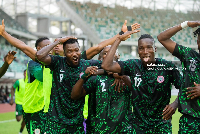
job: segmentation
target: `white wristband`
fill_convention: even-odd
[[[187,23],[189,22],[187,21],[185,21],[181,23],[182,30],[183,29],[185,28],[188,27]]]

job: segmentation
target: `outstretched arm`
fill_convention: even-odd
[[[116,73],[121,73],[121,69],[120,65],[116,62],[113,62],[113,58],[120,43],[120,42],[125,40],[129,38],[131,34],[139,32],[141,30],[135,30],[133,31],[129,31],[122,35],[121,35],[118,37],[117,38],[114,43],[111,47],[109,51],[108,52],[107,56],[105,58],[102,63],[102,68],[108,71]],[[138,23],[137,28],[141,27],[140,26]]]
[[[4,63],[0,69],[0,78],[4,75],[7,70],[9,66],[16,57],[13,56],[17,53],[14,51],[10,52],[10,50],[4,58],[5,62]]]
[[[36,57],[37,59],[46,65],[49,65],[51,62],[51,57],[49,56],[49,52],[57,45],[61,43],[63,44],[64,42],[70,39],[75,39],[77,38],[70,36],[72,37],[67,37],[69,36],[57,39],[52,43],[51,44],[44,47],[38,51],[37,50]]]
[[[170,28],[164,31],[157,36],[159,42],[171,53],[173,53],[176,45],[176,42],[172,41],[170,38],[174,35],[179,31],[188,26],[193,28],[194,27],[200,26],[200,21],[186,21],[176,26]]]
[[[71,94],[71,98],[75,100],[80,98],[86,95],[86,92],[84,88],[83,87],[84,82],[88,79],[87,78],[94,74],[95,74],[99,71],[96,70],[99,69],[95,66],[90,66],[92,67],[87,67],[87,68],[84,73],[81,77],[76,83],[73,87],[72,90]]]
[[[11,45],[19,49],[23,52],[33,60],[35,61],[35,58],[36,50],[35,50],[29,46],[24,43],[23,41],[19,40],[16,38],[15,38],[9,34],[5,31],[5,27],[4,20],[2,20],[2,25],[0,25],[0,35],[4,37]]]
[[[112,45],[116,39],[118,36],[119,38],[119,34],[118,34],[113,37],[100,43],[96,46],[91,47],[87,50],[86,51],[86,55],[88,60],[93,58],[96,54],[100,53],[103,49],[105,47],[109,45]],[[121,29],[121,31],[125,32],[124,33],[128,31],[127,27],[126,23],[127,25],[127,21],[126,19]],[[132,31],[135,30],[135,26],[138,24],[136,23],[132,25],[131,26]]]

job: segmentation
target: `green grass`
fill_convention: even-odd
[[[175,113],[172,117],[172,133],[174,134],[178,134],[179,126],[179,118],[180,118],[182,114],[178,112],[178,108]],[[177,96],[172,96],[170,102],[171,103],[175,100]]]
[[[11,122],[0,123],[0,134],[18,134],[21,126],[21,121],[19,122],[15,121],[11,121]],[[0,116],[0,121],[10,120],[15,119],[15,112],[9,112],[7,113],[1,113]],[[28,134],[27,130],[26,129],[25,127],[23,133],[24,134]]]
[[[19,133],[20,125],[21,127],[21,122],[13,121],[12,122],[0,123],[0,134],[17,134]],[[178,134],[179,124],[179,119],[181,115],[178,111],[178,109],[174,115],[173,114],[172,121],[172,127],[173,125],[172,130],[173,134]],[[7,113],[1,113],[0,116],[0,121],[9,120],[15,119],[15,112],[9,112]],[[171,101],[172,103],[176,98],[176,96],[172,96]],[[26,132],[26,127],[23,132],[23,134],[28,134],[27,130]]]

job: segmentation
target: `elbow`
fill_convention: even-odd
[[[38,52],[40,51],[37,51],[35,56],[36,56],[37,59],[42,62],[44,58],[44,56],[40,53]]]
[[[161,44],[162,40],[163,42],[164,40],[161,34],[160,33],[157,37],[158,40]]]

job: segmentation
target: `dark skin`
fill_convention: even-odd
[[[196,97],[200,97],[200,84],[196,84],[194,81],[194,87],[189,87],[186,89],[190,90],[185,94],[189,95],[186,97],[193,99],[198,98]]]
[[[174,35],[181,30],[182,30],[181,24],[178,25],[173,27],[172,27],[160,33],[157,37],[159,42],[171,53],[173,53],[176,45],[176,42],[172,41],[170,38]],[[189,21],[188,20],[187,25],[192,28],[200,26],[200,21]],[[198,49],[200,49],[200,45],[199,36],[197,41]]]
[[[4,20],[2,20],[2,25],[0,25],[0,35],[4,37],[11,45],[19,49],[32,59],[34,62],[35,60],[35,56],[37,51],[35,50],[31,47],[27,45],[22,41],[15,38],[9,34],[5,31],[5,27]],[[86,56],[88,60],[91,59],[97,54],[106,46],[112,44],[119,35],[120,34],[118,34],[113,37],[100,43],[96,46],[94,46],[86,50]],[[55,48],[54,46],[52,53],[50,50],[49,54],[50,53],[57,55],[64,56],[64,52],[62,44],[64,42],[59,42],[57,41],[61,39],[59,38],[58,38],[52,43],[53,42],[49,42],[49,44],[54,44]],[[127,30],[127,25],[126,27],[127,22],[125,19],[125,22],[122,27],[121,30],[124,32],[128,31]],[[131,25],[132,29],[134,29],[134,25],[135,24]],[[63,38],[65,38],[64,36]]]
[[[176,42],[172,41],[170,38],[174,35],[181,30],[182,30],[181,24],[180,23],[179,25],[172,27],[164,31],[157,36],[158,39],[161,44],[171,53],[173,53],[176,45]],[[194,83],[194,86],[196,87],[188,87],[187,89],[192,91],[188,91],[187,93],[189,98],[193,99],[197,97],[199,97],[200,92],[199,88],[199,84]],[[200,26],[200,21],[189,21],[188,20],[187,25],[192,28]],[[198,35],[197,40],[197,44],[199,51],[199,55],[200,53],[200,35]],[[194,89],[192,90],[190,89]]]
[[[148,65],[146,64],[155,63],[155,54],[154,54],[156,50],[153,45],[154,43],[152,39],[146,39],[146,38],[138,41],[138,53],[141,60],[145,68]],[[102,64],[102,68],[108,71],[114,72],[117,73],[121,73],[121,69],[120,65],[116,62],[114,62],[112,61],[112,57],[113,57],[121,41],[123,41],[130,35],[134,33],[138,32],[140,31],[136,31],[134,32],[128,32],[123,35],[120,36],[122,37],[117,38],[115,42],[111,47],[111,48],[108,53]],[[175,112],[178,105],[177,101],[173,102],[173,103],[166,106],[163,111],[163,119],[167,120],[171,118],[171,117],[174,113]]]
[[[85,81],[85,79],[84,81],[81,77],[73,87],[71,94],[71,98],[74,99],[78,99],[86,95],[86,92],[84,88],[83,89],[83,85]],[[120,76],[116,74],[115,75],[111,72],[107,72],[109,76],[110,75],[113,75],[115,79],[114,83],[110,86],[114,86],[114,84],[115,86],[115,92],[118,86],[118,92],[120,92],[120,87],[123,87],[124,85],[125,84],[119,85],[122,83],[117,80],[124,81],[126,85],[127,84],[131,90],[131,81],[129,77],[125,76]],[[98,69],[97,67],[93,66],[89,67],[85,70],[85,72],[87,75],[87,77],[90,77],[92,75],[97,75],[104,74],[104,70],[102,69]],[[100,58],[102,61],[106,57],[108,50],[109,52],[110,46],[108,46],[103,49],[103,51],[99,54],[101,55]],[[114,61],[116,61],[118,56],[117,52],[114,57]],[[101,71],[102,73],[99,72]],[[116,84],[118,85],[116,85],[115,84]]]
[[[86,56],[88,60],[92,59],[94,56],[101,52],[104,48],[105,47],[109,45],[114,43],[115,39],[120,35],[118,34],[113,37],[107,40],[101,42],[97,45],[89,48],[89,49],[86,50]],[[56,45],[53,50],[53,54],[59,55],[58,54],[61,56],[64,56],[64,52],[62,51],[64,51],[62,46],[62,42],[61,44]],[[126,19],[121,29],[121,31],[126,32],[128,31],[127,26],[127,21]],[[132,29],[133,31],[134,29],[135,24],[133,24],[131,25]],[[61,38],[57,38],[57,39],[54,40],[56,41],[60,39]]]
[[[75,100],[80,98],[86,95],[86,92],[84,88],[82,87],[86,80],[85,80],[81,78],[80,78],[73,87],[72,90],[71,94],[71,98]],[[87,74],[87,78],[91,76],[92,75],[97,75],[98,69],[98,67],[94,66],[90,66],[92,67],[87,67],[86,71],[85,69],[85,74]],[[104,70],[102,73],[103,75]]]
[[[5,74],[9,66],[16,57],[13,56],[17,53],[14,51],[10,52],[10,50],[4,58],[5,62],[4,63],[0,69],[0,78]]]
[[[131,88],[131,81],[129,77],[124,75],[125,76],[120,76],[116,73],[108,72],[107,71],[108,75],[113,75],[115,79],[114,83],[110,86],[115,86],[115,91],[119,91],[117,92],[123,91],[123,87],[125,84],[129,87],[130,90]],[[100,54],[101,55],[100,58],[102,60],[104,60],[107,54],[110,49],[111,46],[107,46],[107,48],[106,46]],[[118,60],[120,56],[119,55],[118,53],[115,53],[114,58],[113,60],[116,61]],[[122,89],[120,89],[121,87]]]

